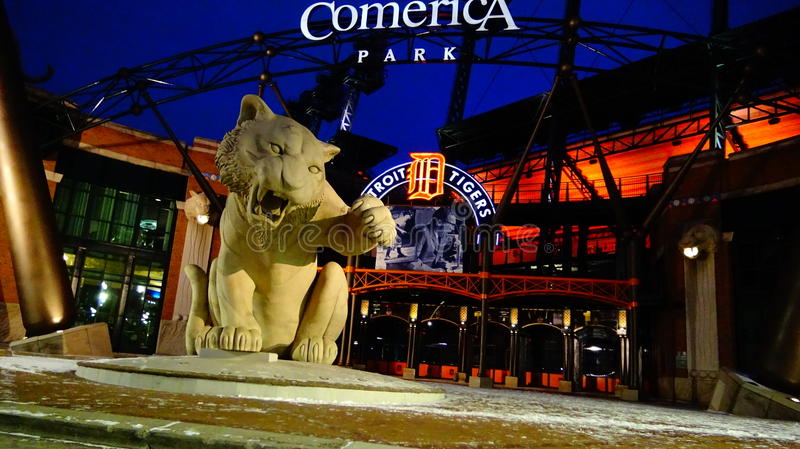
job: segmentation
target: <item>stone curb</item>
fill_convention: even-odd
[[[0,402],[0,431],[35,435],[96,444],[114,445],[127,448],[158,449],[195,449],[199,448],[228,449],[296,448],[301,449],[382,449],[399,448],[394,446],[337,439],[331,439],[235,428],[112,414],[108,413],[80,411],[9,402]]]

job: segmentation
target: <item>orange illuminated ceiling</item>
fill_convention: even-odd
[[[609,145],[616,145],[615,138],[625,146],[625,139],[635,140],[634,133],[660,135],[651,139],[659,143],[646,144],[648,137],[641,138],[637,149],[622,150],[606,156],[616,182],[619,186],[623,197],[642,196],[654,185],[660,183],[664,165],[668,159],[691,152],[701,139],[700,133],[708,124],[708,117],[694,118],[687,114],[650,127],[602,137],[604,150],[609,151]],[[770,111],[761,106],[735,109],[731,114],[731,122],[735,125],[745,149],[756,149],[765,145],[800,135],[800,114],[790,113],[769,120]],[[568,145],[567,154],[575,160],[578,169],[593,186],[601,197],[608,198],[599,163],[587,157],[595,152],[590,140]],[[544,152],[531,157],[526,166],[513,202],[539,202],[544,178]],[[470,173],[480,180],[495,202],[499,203],[509,180],[514,161],[471,169]],[[589,199],[589,195],[576,179],[564,170],[560,192],[560,201],[577,201]],[[734,140],[729,129],[726,144],[726,155],[740,149],[738,145],[733,145]],[[664,139],[668,129],[673,133],[672,128],[680,128],[681,133],[676,132],[674,140]],[[800,107],[800,99],[792,97],[789,106]]]

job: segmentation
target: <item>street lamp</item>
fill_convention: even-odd
[[[715,252],[717,247],[718,235],[716,230],[710,226],[705,224],[701,224],[692,227],[683,235],[678,244],[678,246],[684,257],[691,260],[702,259],[708,255]]]

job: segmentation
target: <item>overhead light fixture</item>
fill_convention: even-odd
[[[596,345],[592,345],[585,348],[585,350],[593,352],[597,352],[602,351],[602,348]]]
[[[679,139],[677,139],[672,141],[672,146],[674,146],[676,147],[681,145],[682,143],[683,142]]]
[[[768,124],[771,125],[775,125],[781,122],[781,119],[777,117],[773,117],[768,120]]]
[[[793,402],[798,403],[800,403],[800,399],[799,399],[795,397],[789,397],[788,399]]]
[[[695,259],[699,257],[700,252],[699,248],[695,246],[691,247],[689,247],[683,248],[683,255],[687,258],[691,259]]]
[[[204,214],[196,216],[196,220],[198,224],[203,225],[207,224],[210,220],[210,218],[208,214]]]

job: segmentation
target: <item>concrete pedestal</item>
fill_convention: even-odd
[[[416,369],[410,368],[404,368],[402,378],[405,379],[410,380],[414,380],[416,377]]]
[[[458,372],[457,375],[457,381],[460,383],[466,383],[468,382],[467,378],[467,374],[463,372]]]
[[[517,388],[518,386],[518,377],[512,376],[506,376],[504,385],[507,387],[513,388]]]
[[[486,377],[471,376],[469,379],[469,386],[475,388],[493,388],[494,384],[492,378]]]
[[[264,399],[307,400],[330,402],[350,402],[362,404],[407,404],[432,403],[444,398],[444,392],[436,387],[416,382],[411,382],[393,377],[334,366],[281,360],[269,361],[270,355],[257,353],[230,353],[211,357],[184,356],[174,357],[160,356],[80,362],[76,374],[80,377],[97,382],[129,387],[169,392]]]
[[[113,357],[108,327],[106,323],[97,323],[75,327],[61,331],[11,342],[10,347],[12,354],[29,353],[65,355],[79,355],[105,357]]]
[[[559,383],[558,391],[561,392],[573,392],[573,382],[571,381],[567,381],[561,380]]]

